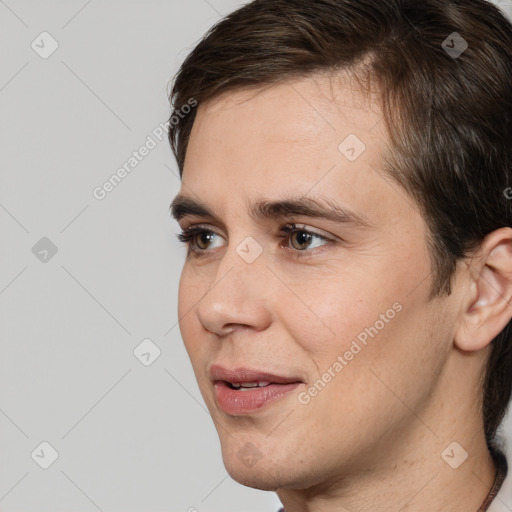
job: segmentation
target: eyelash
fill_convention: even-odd
[[[294,222],[281,227],[280,232],[284,234],[279,238],[288,238],[292,233],[299,232],[305,233],[309,235],[312,235],[326,242],[334,242],[334,241],[315,232],[309,230],[302,226],[297,226]],[[183,230],[177,237],[179,241],[187,244],[195,239],[199,234],[208,233],[217,235],[214,231],[200,226],[193,226]],[[306,250],[301,251],[294,249],[290,249],[297,253],[296,257],[302,257],[311,255],[313,250],[321,248],[317,247],[310,251]],[[190,244],[189,250],[196,253],[204,253],[208,251],[208,249],[201,249],[193,248]]]

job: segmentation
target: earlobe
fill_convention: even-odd
[[[466,302],[463,307],[462,317],[455,335],[455,343],[461,349],[467,351],[474,351],[484,349],[502,331],[509,322],[512,316],[512,228],[500,228],[487,236],[481,244],[477,258],[472,259],[467,271],[470,282],[470,291]]]

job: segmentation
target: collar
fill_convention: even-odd
[[[508,466],[506,457],[503,452],[498,449],[490,449],[491,454],[495,462],[497,469],[497,475],[493,486],[489,494],[484,502],[478,512],[510,512],[512,509],[512,475],[508,475]]]

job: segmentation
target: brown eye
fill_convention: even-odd
[[[203,231],[196,235],[197,245],[201,250],[207,250],[208,248],[208,244],[211,242],[212,238],[216,235],[212,232],[207,231]],[[204,242],[204,246],[202,245]]]
[[[313,238],[312,234],[306,231],[297,231],[290,236],[290,240],[292,243],[292,245],[295,249],[300,250],[307,249]],[[294,238],[297,242],[297,244],[293,244]]]
[[[319,234],[309,230],[304,227],[297,226],[294,224],[290,224],[282,227],[281,232],[286,234],[285,238],[288,238],[292,249],[294,249],[298,252],[306,252],[306,250],[318,247],[329,243],[329,239]],[[323,243],[312,245],[315,238],[323,242]]]
[[[200,226],[193,226],[184,230],[176,236],[179,240],[187,245],[190,251],[195,252],[205,252],[209,250],[209,246],[216,237],[222,238],[211,230]]]

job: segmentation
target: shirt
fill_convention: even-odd
[[[500,450],[490,450],[497,469],[497,474],[492,488],[477,512],[511,512],[512,508],[512,475],[508,475],[508,465],[506,457]],[[277,512],[286,512],[284,508],[280,508]]]

